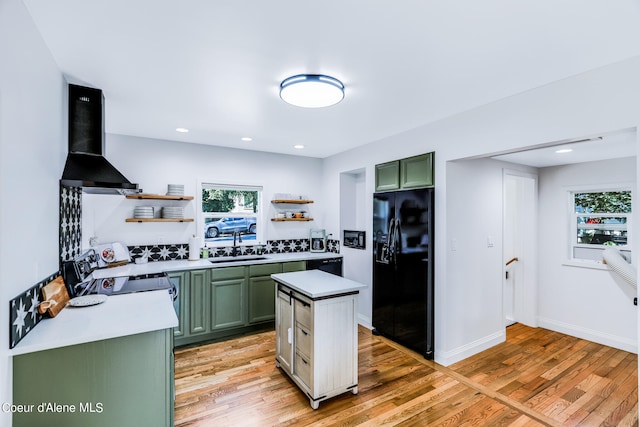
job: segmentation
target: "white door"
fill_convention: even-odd
[[[534,327],[537,327],[537,243],[537,175],[516,171],[505,170],[503,174],[503,196],[504,202],[503,225],[503,260],[504,264],[503,287],[503,312],[506,326],[518,322]]]

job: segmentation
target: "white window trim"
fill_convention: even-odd
[[[216,179],[212,179],[198,178],[196,186],[197,190],[196,205],[196,235],[204,239],[204,222],[205,216],[202,210],[202,191],[203,185],[207,184],[215,186],[226,187],[230,189],[237,189],[242,188],[259,190],[258,205],[258,211],[256,215],[257,231],[255,240],[249,241],[244,241],[239,245],[246,246],[258,245],[265,241],[266,230],[265,223],[266,214],[265,207],[265,186],[260,184],[247,182],[232,181]],[[220,247],[229,246],[229,243],[214,244],[203,241],[203,246],[208,247]],[[249,216],[242,214],[233,214],[238,217]],[[229,213],[223,213],[226,215]]]
[[[575,243],[575,237],[577,234],[577,224],[576,217],[585,215],[575,213],[574,197],[575,193],[594,192],[606,192],[629,191],[632,193],[632,210],[634,209],[635,201],[634,183],[625,182],[623,183],[600,184],[594,185],[585,185],[565,187],[567,197],[568,221],[568,238],[567,257],[562,264],[569,266],[602,270],[608,269],[601,261],[573,258],[574,247],[585,247],[604,250],[606,245],[583,245]],[[631,254],[633,235],[633,222],[632,220],[633,212],[626,214],[586,214],[597,216],[606,216],[610,215],[619,217],[623,216],[628,218],[627,225],[627,244],[623,246],[617,246],[617,248]]]

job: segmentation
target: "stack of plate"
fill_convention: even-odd
[[[163,207],[162,210],[162,218],[173,219],[179,219],[184,218],[184,211],[183,207]]]
[[[154,218],[154,207],[148,206],[139,206],[134,208],[134,217],[137,218]]]
[[[167,195],[172,196],[183,196],[184,194],[184,185],[180,184],[169,184],[168,187]]]

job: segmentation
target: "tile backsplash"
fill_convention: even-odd
[[[38,303],[42,302],[42,288],[49,283],[58,277],[60,273],[56,272],[33,286],[14,298],[10,301],[9,338],[9,348],[13,348],[45,317],[37,312]]]
[[[168,244],[140,245],[128,246],[128,250],[133,261],[137,258],[146,257],[150,262],[157,261],[184,260],[189,259],[189,247],[188,243],[183,243],[179,244]],[[309,251],[309,239],[268,240],[265,245],[248,245],[238,246],[241,255],[270,254],[300,252],[305,252]],[[233,255],[233,246],[209,248],[210,253],[210,257],[220,257]],[[339,253],[340,249],[340,240],[327,240],[327,252]]]

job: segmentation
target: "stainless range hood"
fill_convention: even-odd
[[[101,90],[92,88],[69,84],[69,128],[68,132],[69,152],[60,184],[71,187],[81,187],[85,193],[108,194],[130,194],[139,193],[138,185],[132,183],[113,166],[104,156],[104,97]]]

